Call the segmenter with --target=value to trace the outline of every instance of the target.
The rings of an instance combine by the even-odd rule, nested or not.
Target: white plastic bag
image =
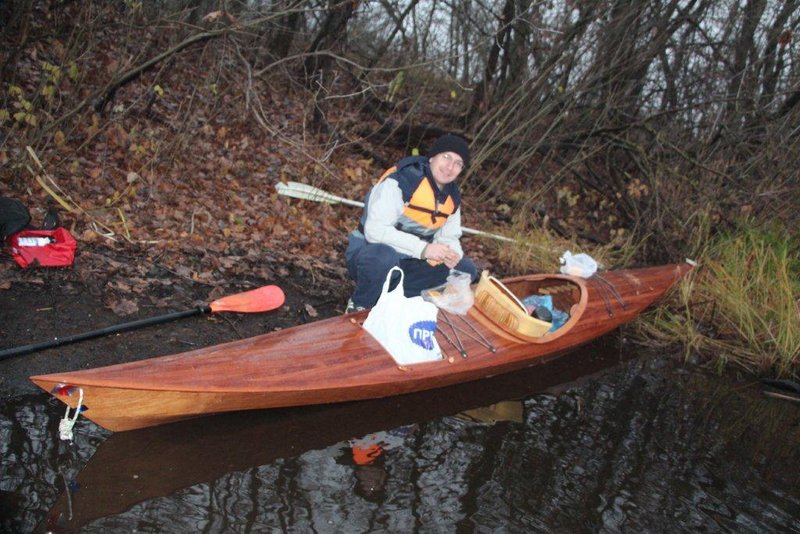
[[[591,277],[598,270],[598,265],[596,261],[588,255],[583,253],[572,255],[570,251],[566,251],[560,259],[561,264],[560,273],[585,278]]]
[[[390,354],[398,364],[404,365],[438,360],[442,359],[442,353],[435,336],[438,310],[435,305],[418,297],[405,298],[403,286],[404,272],[398,267],[393,267],[387,275],[381,295],[365,321],[363,326]],[[388,290],[393,271],[400,271],[400,281],[393,291]]]
[[[421,295],[423,299],[436,305],[437,307],[446,311],[460,315],[465,315],[474,303],[474,294],[471,288],[471,275],[457,270],[452,270],[447,278],[447,283],[438,287],[421,291]]]

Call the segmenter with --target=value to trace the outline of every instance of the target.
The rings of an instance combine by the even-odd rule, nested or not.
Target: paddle
[[[280,182],[276,184],[276,191],[281,195],[296,198],[332,204],[342,204],[355,207],[364,207],[364,203],[343,198],[315,187],[305,184],[290,181],[286,183]],[[462,227],[462,231],[467,234],[477,235],[489,237],[502,241],[513,242],[515,240],[504,236],[464,227]]]
[[[252,290],[220,298],[207,305],[199,306],[193,309],[171,313],[144,319],[133,321],[82,333],[19,347],[7,349],[0,351],[0,360],[45,349],[103,336],[119,332],[167,322],[182,318],[205,313],[227,312],[253,313],[269,311],[279,308],[285,301],[285,295],[279,287],[274,285],[269,285]]]

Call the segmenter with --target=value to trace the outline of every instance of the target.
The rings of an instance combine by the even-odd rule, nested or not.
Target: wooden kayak
[[[332,403],[385,397],[443,387],[505,373],[547,361],[588,342],[628,322],[661,297],[692,268],[688,263],[606,272],[587,279],[559,274],[526,275],[503,280],[489,293],[481,292],[485,279],[477,286],[475,303],[466,316],[440,313],[436,338],[445,356],[441,360],[400,367],[375,339],[361,327],[369,311],[335,317],[271,333],[178,354],[98,368],[30,377],[34,383],[74,409],[82,399],[82,415],[111,431],[125,431],[223,412]],[[569,312],[569,320],[557,330],[539,335],[520,327],[512,301],[534,294],[551,294],[555,307]],[[510,293],[508,302],[499,302],[497,286],[501,293]]]

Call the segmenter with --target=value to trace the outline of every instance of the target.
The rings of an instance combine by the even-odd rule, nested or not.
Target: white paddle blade
[[[334,202],[356,207],[364,207],[363,203],[343,198],[330,193],[310,185],[296,182],[291,182],[285,183],[279,182],[276,186],[277,192],[282,195],[314,201],[334,204]]]
[[[333,196],[310,186],[302,187],[297,187],[306,185],[293,182],[286,184],[280,182],[276,184],[276,191],[281,195],[296,198],[328,203],[338,203],[338,200]]]

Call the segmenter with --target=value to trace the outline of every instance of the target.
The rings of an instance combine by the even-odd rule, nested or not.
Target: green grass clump
[[[717,236],[701,255],[699,269],[681,283],[677,296],[678,307],[661,307],[640,323],[641,332],[652,342],[683,344],[687,354],[697,353],[714,361],[720,369],[729,364],[757,373],[796,377],[800,367],[800,256],[792,238],[782,229],[766,228],[749,223],[734,232]]]

